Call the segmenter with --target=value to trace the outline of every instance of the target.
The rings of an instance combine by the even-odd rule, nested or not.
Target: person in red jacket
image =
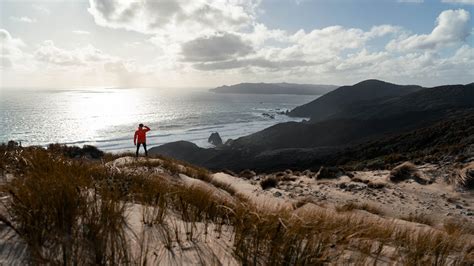
[[[147,156],[146,139],[146,133],[151,130],[150,129],[149,127],[142,125],[144,124],[139,124],[139,126],[134,135],[134,143],[136,146],[136,157],[138,157],[140,145],[142,144],[144,148],[145,152],[145,156]]]

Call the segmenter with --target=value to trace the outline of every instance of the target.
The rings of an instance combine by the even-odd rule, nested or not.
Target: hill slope
[[[409,160],[416,162],[425,162],[436,163],[442,161],[453,161],[474,160],[474,111],[466,112],[457,113],[450,118],[441,121],[432,125],[404,133],[391,135],[380,139],[355,146],[336,154],[328,162],[339,165],[344,164],[357,168],[372,168],[389,167],[397,163]]]
[[[403,96],[388,98],[382,103],[369,106],[356,106],[338,114],[331,114],[332,119],[302,123],[293,122],[278,124],[253,134],[237,139],[225,148],[221,150],[192,149],[188,152],[178,152],[183,143],[170,144],[165,147],[154,148],[151,152],[162,153],[174,157],[211,168],[223,168],[236,169],[253,168],[263,170],[273,168],[293,167],[297,168],[320,164],[342,149],[367,142],[431,126],[437,123],[454,119],[458,117],[462,120],[464,116],[474,113],[474,84],[462,85],[443,86],[434,88],[418,89],[413,93]],[[347,118],[336,118],[342,114]],[[464,132],[469,135],[473,133]]]
[[[307,148],[325,146],[338,146],[352,144],[362,141],[369,140],[384,134],[395,134],[426,126],[452,116],[454,111],[461,111],[474,107],[474,84],[456,85],[422,89],[413,93],[368,106],[359,106],[347,109],[339,114],[332,114],[333,119],[323,121],[313,120],[309,123],[298,123],[294,122],[278,124],[251,135],[240,138],[235,141],[233,145],[251,147],[259,151],[286,148]]]
[[[298,107],[292,110],[289,114],[290,116],[303,117],[310,117],[313,122],[325,120],[337,115],[345,110],[352,108],[362,108],[384,101],[412,93],[422,89],[422,87],[414,85],[398,85],[377,80],[366,80],[351,86],[344,86],[326,94],[319,98],[307,104]]]

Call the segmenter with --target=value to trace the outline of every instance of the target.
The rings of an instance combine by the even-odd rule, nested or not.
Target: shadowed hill
[[[322,165],[346,165],[357,169],[390,167],[397,163],[407,160],[418,162],[434,162],[460,160],[467,156],[474,156],[474,136],[473,132],[474,118],[474,108],[452,113],[436,120],[427,120],[425,124],[399,133],[399,125],[406,125],[407,120],[402,119],[397,123],[392,123],[386,126],[382,123],[344,120],[334,121],[334,125],[329,122],[314,124],[291,123],[287,125],[277,125],[276,127],[284,126],[284,130],[277,130],[279,135],[271,139],[265,136],[266,132],[258,132],[259,138],[254,137],[250,140],[256,143],[263,142],[259,145],[252,145],[247,142],[221,150],[199,148],[193,144],[184,145],[180,142],[153,148],[151,153],[166,155],[213,169],[230,169],[236,171],[250,168],[259,171],[275,171],[287,169],[316,169]],[[285,143],[281,141],[296,131],[300,135],[292,141]],[[368,137],[360,132],[368,132],[363,129],[368,128],[379,134]],[[339,126],[337,133],[328,134],[328,128],[335,129],[335,125]],[[182,149],[185,145],[189,149]]]
[[[454,85],[422,89],[413,93],[368,106],[357,106],[335,116],[335,118],[323,121],[312,121],[308,123],[302,123],[292,122],[279,124],[268,128],[254,134],[237,139],[233,145],[237,147],[247,146],[259,151],[286,148],[306,148],[324,146],[338,146],[351,144],[371,139],[384,134],[394,134],[426,126],[451,116],[454,111],[469,108],[474,108],[474,84]]]
[[[414,85],[405,85],[407,86],[398,85],[377,80],[366,80],[351,86],[344,86],[326,94],[319,98],[307,104],[294,108],[289,114],[290,116],[305,117],[310,117],[312,122],[322,121],[337,115],[345,110],[353,108],[361,108],[372,105],[378,102],[385,101],[389,99],[398,97],[412,93],[422,89],[422,87]]]
[[[359,107],[358,110],[349,110],[341,116],[348,117],[356,117],[362,119],[379,119],[411,112],[419,112],[439,110],[445,110],[466,108],[474,107],[474,83],[464,85],[449,85],[423,89],[415,92],[398,98],[394,98],[371,106],[363,109]]]
[[[363,168],[391,167],[394,164],[405,161],[424,162],[431,162],[435,163],[443,160],[450,161],[454,160],[461,161],[472,157],[474,160],[474,110],[457,113],[453,114],[451,118],[444,120],[430,126],[399,134],[390,135],[384,138],[372,141],[355,146],[336,154],[333,158],[327,161],[333,164],[345,164],[358,169]]]
[[[433,88],[424,88],[413,86],[407,90],[417,90],[407,95],[389,98],[370,105],[355,105],[338,114],[326,114],[335,118],[324,120],[313,120],[309,122],[297,122],[281,123],[250,135],[239,138],[220,150],[192,147],[186,152],[180,151],[181,143],[172,143],[168,145],[154,148],[151,153],[161,153],[197,164],[215,169],[223,168],[238,169],[252,168],[260,170],[275,168],[291,167],[295,168],[306,167],[326,161],[334,154],[343,149],[364,143],[402,134],[414,130],[420,129],[460,117],[461,121],[468,114],[474,113],[474,84],[441,86]],[[370,84],[386,84],[379,81],[366,81]],[[389,87],[394,89],[400,86],[387,83]],[[464,132],[464,134],[472,135],[472,132]],[[447,126],[446,135],[450,132]],[[390,146],[388,142],[382,145]]]
[[[165,156],[169,156],[179,160],[184,160],[190,162],[197,162],[198,164],[202,164],[202,162],[216,155],[218,151],[214,149],[208,149],[202,148],[193,143],[185,141],[177,141],[162,145],[158,147],[154,147],[149,150],[149,154],[159,154]]]

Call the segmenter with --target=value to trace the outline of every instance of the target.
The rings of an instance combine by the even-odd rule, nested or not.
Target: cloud
[[[8,31],[4,29],[0,29],[0,66],[2,69],[11,68],[15,67],[15,63],[22,59],[24,56],[22,49],[26,46],[21,39],[13,38]]]
[[[90,32],[89,31],[79,30],[73,30],[72,33],[80,35],[90,35]]]
[[[308,0],[294,0],[294,1],[296,5],[300,5],[304,3],[310,1]]]
[[[424,3],[424,0],[397,0],[397,2],[402,3]]]
[[[106,54],[100,50],[91,45],[89,45],[71,50],[62,49],[56,46],[53,41],[47,40],[40,44],[38,48],[34,53],[34,56],[36,60],[52,65],[61,66],[65,67],[68,66],[85,66],[100,65],[111,62],[116,62],[120,60],[116,57]]]
[[[237,35],[229,33],[220,34],[206,37],[201,37],[182,44],[182,54],[184,57],[184,61],[189,61],[193,62],[200,61],[221,61],[250,54],[253,50],[252,46]]]
[[[255,9],[258,4],[253,0],[165,0],[161,1],[153,0],[122,1],[116,0],[89,0],[90,6],[88,10],[97,24],[106,27],[129,30],[147,34],[153,34],[155,38],[170,39],[174,41],[188,41],[204,35],[210,35],[220,32],[236,31],[250,25],[255,19]]]
[[[94,80],[98,83],[153,86],[158,85],[202,86],[221,82],[262,81],[281,81],[310,83],[314,82],[348,84],[371,77],[395,82],[433,84],[472,81],[474,60],[472,44],[466,42],[471,30],[470,14],[464,10],[447,10],[440,13],[431,32],[415,34],[397,25],[376,25],[367,29],[337,25],[326,27],[292,31],[269,27],[256,20],[256,1],[244,0],[204,0],[188,1],[182,0],[146,1],[90,0],[89,12],[93,15],[97,24],[106,27],[139,32],[142,39],[134,38],[122,44],[127,47],[133,47],[127,57],[138,51],[136,62],[109,54],[91,45],[82,46],[67,50],[52,41],[46,41],[35,47],[28,47],[19,39],[15,39],[5,30],[0,30],[1,46],[10,48],[2,50],[1,69],[10,69],[31,65],[39,79],[60,77],[69,86],[69,78],[81,84],[82,80]],[[87,34],[85,30],[76,29],[73,34]],[[13,81],[20,80],[24,75],[10,78]]]
[[[52,12],[47,8],[46,7],[39,5],[33,5],[32,7],[36,10],[42,13],[46,14],[50,14]]]
[[[314,29],[308,32],[301,30],[294,33],[278,30],[271,30],[263,25],[256,24],[252,32],[237,34],[247,43],[252,43],[253,52],[239,56],[235,55],[223,60],[216,61],[213,57],[203,57],[201,61],[191,62],[191,67],[202,73],[215,73],[230,78],[236,75],[245,75],[247,79],[278,80],[284,79],[296,82],[335,82],[348,84],[371,77],[402,83],[424,83],[424,85],[433,85],[453,82],[453,76],[457,82],[468,82],[473,75],[474,63],[473,48],[464,43],[466,36],[465,25],[469,25],[469,13],[461,10],[446,10],[439,15],[436,26],[430,34],[418,35],[409,35],[408,31],[398,26],[388,25],[378,25],[367,30],[337,26]],[[437,48],[459,44],[461,47],[451,56],[438,54]],[[372,41],[380,42],[380,39],[389,44],[386,50],[371,46]]]
[[[463,4],[474,5],[474,0],[443,0],[440,2],[446,3],[459,4]]]
[[[291,38],[300,45],[303,52],[316,54],[320,52],[335,54],[347,49],[356,49],[362,47],[367,39],[367,37],[364,31],[360,29],[352,28],[347,29],[341,26],[332,26],[320,29],[315,29],[308,33],[301,31],[295,33]]]
[[[387,45],[387,49],[392,50],[404,51],[411,50],[433,50],[455,44],[463,43],[470,34],[471,29],[470,22],[470,14],[466,10],[460,9],[458,10],[447,10],[442,12],[437,19],[437,25],[430,34],[426,34],[406,36],[397,40],[393,40]]]
[[[237,59],[219,62],[201,63],[194,65],[196,69],[208,71],[211,70],[222,70],[239,68],[248,67],[254,67],[268,69],[287,69],[296,67],[307,66],[313,65],[314,63],[309,62],[301,60],[271,60],[264,58],[253,58],[249,59]]]
[[[10,33],[6,30],[4,29],[0,29],[0,40],[3,42],[0,42],[0,45],[2,45],[2,50],[0,50],[3,53],[8,53],[8,50],[3,50],[6,49],[7,49],[11,47],[21,47],[25,46],[24,42],[21,39],[13,38]]]
[[[19,17],[12,16],[11,15],[10,20],[17,22],[30,23],[35,23],[36,21],[36,20],[25,16]]]

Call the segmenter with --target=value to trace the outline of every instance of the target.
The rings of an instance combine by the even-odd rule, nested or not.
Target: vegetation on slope
[[[392,168],[400,162],[408,161],[412,161],[418,164],[423,162],[430,163],[439,163],[445,161],[459,161],[461,162],[474,156],[474,115],[472,112],[460,112],[454,114],[451,118],[439,122],[431,126],[400,134],[390,136],[353,147],[334,156],[330,163],[338,165],[346,164],[349,168],[360,169],[366,168],[375,169]]]
[[[112,160],[115,156],[106,155],[104,161],[67,158],[61,152],[36,148],[19,148],[11,149],[3,145],[0,149],[1,175],[14,174],[0,186],[4,208],[0,221],[26,246],[28,263],[39,264],[147,264],[154,251],[144,244],[134,248],[129,238],[142,236],[149,232],[159,232],[157,238],[164,248],[173,252],[174,244],[187,240],[196,242],[200,235],[210,235],[212,229],[215,234],[231,234],[232,255],[240,264],[267,265],[310,265],[331,262],[373,263],[388,258],[406,264],[457,264],[473,262],[472,235],[460,230],[450,230],[449,234],[443,230],[428,228],[422,229],[402,226],[384,219],[376,219],[345,211],[340,213],[315,207],[309,203],[297,209],[289,208],[271,209],[258,207],[250,200],[237,194],[223,197],[215,191],[227,192],[216,187],[212,176],[190,165],[182,166],[175,161],[164,158],[136,161],[120,171],[103,163],[108,160]],[[137,232],[132,237],[128,232],[127,210],[136,205],[143,206],[141,222],[146,226],[143,232]],[[188,186],[178,182],[177,175],[185,173],[205,181],[206,186]],[[166,172],[146,171],[133,171],[137,169],[158,167]],[[203,234],[196,234],[199,229],[205,230]],[[155,254],[158,263],[163,258]],[[185,226],[177,226],[178,221]]]

